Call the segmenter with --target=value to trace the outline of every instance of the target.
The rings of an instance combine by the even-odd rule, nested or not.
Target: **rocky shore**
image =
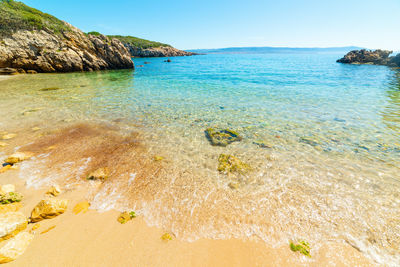
[[[124,43],[124,44],[128,49],[132,57],[169,57],[184,56],[188,56],[197,55],[196,53],[180,50],[173,47],[163,47],[165,46],[150,48],[141,48],[135,47],[129,44]]]
[[[383,65],[391,67],[400,67],[400,54],[390,57],[389,55],[393,53],[393,51],[385,50],[373,50],[375,51],[363,49],[361,50],[353,50],[348,53],[342,58],[337,60],[338,63],[355,64],[364,64],[379,65]]]
[[[115,39],[111,39],[103,35],[95,36],[83,33],[82,31],[75,27],[54,17],[27,6],[19,2],[0,0],[0,25],[5,25],[0,32],[0,68],[12,68],[17,70],[6,70],[11,74],[29,72],[57,72],[90,71],[98,70],[134,68],[129,52],[119,40]],[[29,18],[35,18],[35,20]]]

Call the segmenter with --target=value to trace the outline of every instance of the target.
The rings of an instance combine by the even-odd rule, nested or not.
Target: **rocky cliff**
[[[135,47],[129,44],[124,44],[128,49],[130,53],[133,57],[168,57],[185,56],[189,56],[196,55],[195,53],[183,51],[172,47],[162,47],[164,46],[159,47],[149,48],[141,48]]]
[[[188,56],[197,55],[196,53],[188,52],[181,50],[175,48],[167,44],[147,40],[131,36],[126,36],[114,35],[108,37],[115,38],[121,41],[129,51],[132,57],[169,57],[184,56]],[[99,33],[93,32],[91,32],[97,34]]]
[[[355,64],[363,64],[384,65],[394,67],[400,67],[400,55],[389,57],[392,51],[384,50],[378,50],[380,49],[374,51],[370,50],[363,49],[361,50],[353,50],[348,53],[342,58],[336,61],[340,63]]]
[[[129,68],[134,68],[128,49],[117,39],[111,39],[103,35],[96,36],[84,33],[71,25],[54,17],[27,6],[22,3],[10,0],[0,0],[0,68],[9,67],[24,70],[33,70],[39,72],[60,72],[83,71]]]

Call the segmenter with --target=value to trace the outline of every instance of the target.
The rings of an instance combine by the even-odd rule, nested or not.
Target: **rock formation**
[[[384,65],[394,67],[400,67],[400,56],[398,55],[394,57],[388,57],[393,51],[383,50],[378,50],[380,49],[374,51],[370,50],[363,49],[361,50],[353,50],[348,53],[342,58],[336,61],[340,63],[355,64],[363,64]]]
[[[84,33],[78,29],[69,24],[16,1],[0,0],[0,43],[0,68],[4,68],[8,67],[22,70],[17,72],[32,70],[39,72],[62,72],[99,70],[112,69],[133,68],[133,64],[129,52],[119,40],[115,39],[111,39],[103,35],[96,36]]]
[[[168,57],[185,56],[189,56],[196,55],[196,53],[189,52],[177,49],[173,47],[165,47],[163,46],[159,47],[147,48],[143,48],[135,47],[129,44],[125,43],[124,44],[128,49],[130,53],[133,57]]]

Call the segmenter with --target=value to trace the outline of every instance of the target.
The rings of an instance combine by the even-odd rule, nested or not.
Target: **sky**
[[[86,32],[91,31],[97,31],[106,34],[129,35],[170,44],[180,49],[215,48],[253,46],[316,47],[357,46],[373,49],[387,49],[400,51],[400,0],[228,0],[120,0],[71,0],[65,1],[43,0],[21,0],[26,4],[68,22]]]

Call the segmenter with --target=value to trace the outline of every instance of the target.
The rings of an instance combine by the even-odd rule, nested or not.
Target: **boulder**
[[[243,162],[236,157],[232,155],[225,154],[221,154],[218,159],[219,164],[218,167],[218,171],[226,174],[235,172],[238,173],[243,174],[250,170],[250,166],[247,164]]]
[[[205,131],[206,138],[208,139],[213,146],[220,146],[225,147],[230,144],[234,142],[241,141],[242,137],[236,132],[228,129],[217,130],[213,128],[207,128]]]
[[[13,237],[14,236],[27,227],[28,223],[28,221],[24,214],[23,214],[19,212],[10,212],[6,213],[0,214],[0,241],[6,240]]]
[[[66,211],[68,203],[68,200],[62,199],[52,198],[50,199],[45,199],[40,201],[34,208],[31,213],[31,217],[30,219],[32,223],[40,221],[44,219],[50,219],[62,214]]]
[[[13,164],[20,162],[21,162],[30,158],[33,156],[33,153],[29,152],[16,152],[8,157],[5,161],[6,163]]]
[[[13,138],[17,136],[15,135],[17,134],[11,133],[7,134],[4,134],[2,137],[3,140],[8,140]]]
[[[32,240],[34,236],[33,234],[26,232],[22,232],[17,235],[12,239],[7,242],[1,249],[0,247],[0,264],[11,262],[23,254],[29,245]]]

